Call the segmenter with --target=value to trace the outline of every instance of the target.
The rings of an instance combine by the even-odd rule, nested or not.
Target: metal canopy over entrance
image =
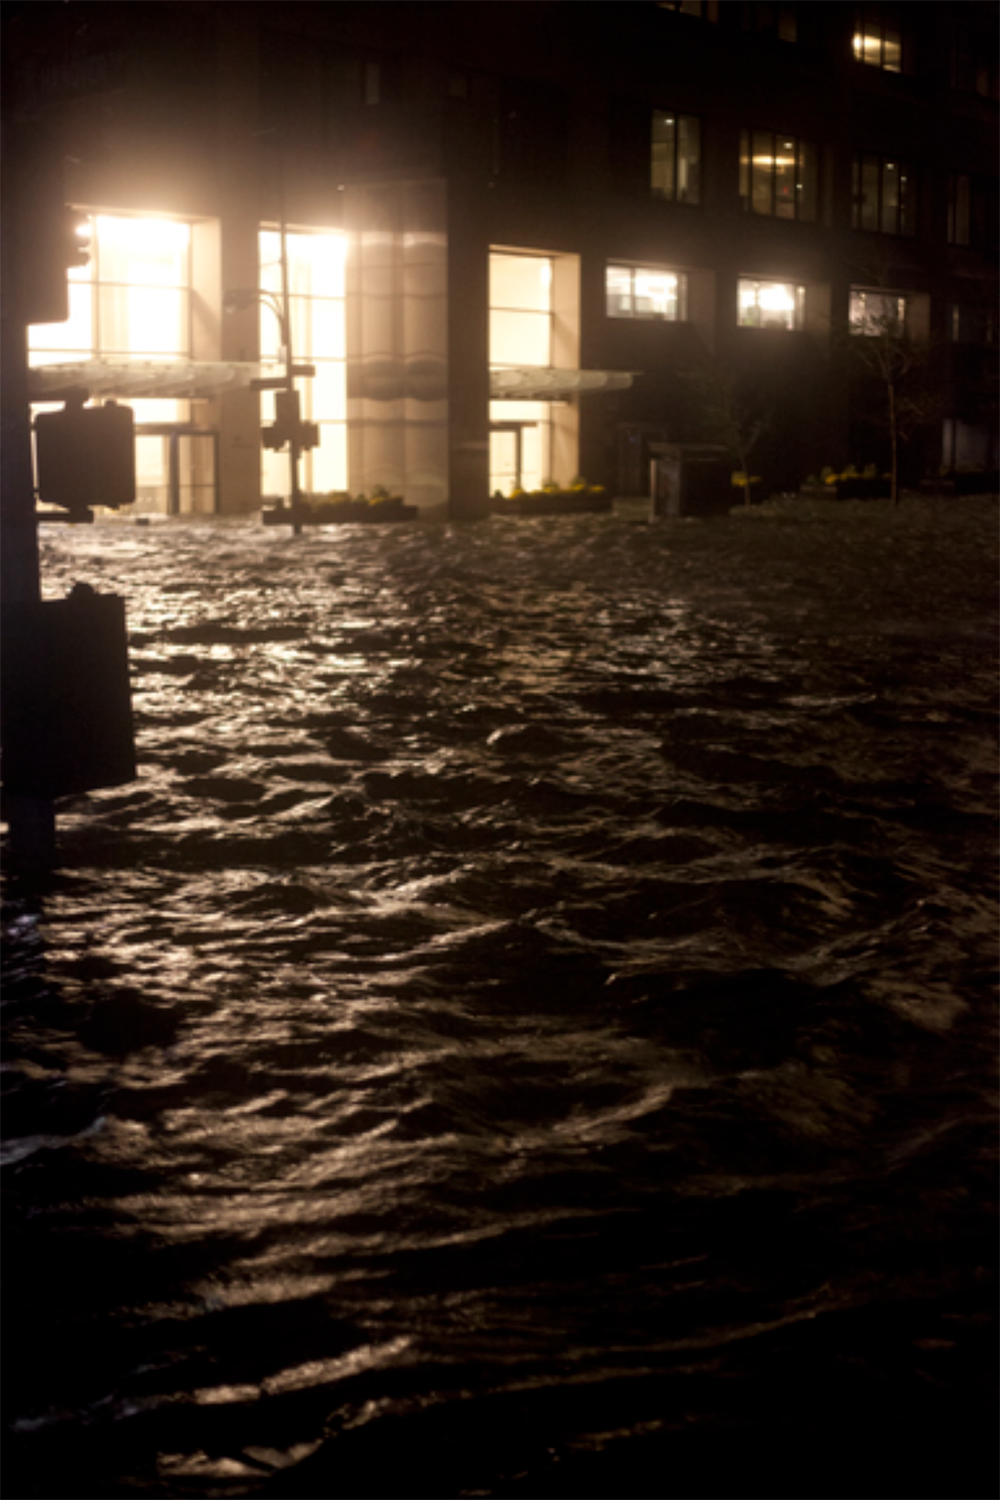
[[[625,390],[631,387],[636,372],[589,370],[531,366],[525,367],[495,367],[490,369],[490,397],[494,400],[559,400],[575,395]]]
[[[90,397],[209,399],[225,391],[248,387],[251,381],[261,375],[260,364],[243,362],[139,361],[118,362],[98,359],[78,362],[35,366],[29,370],[29,396],[33,402],[49,402],[64,399],[67,392],[85,389]]]

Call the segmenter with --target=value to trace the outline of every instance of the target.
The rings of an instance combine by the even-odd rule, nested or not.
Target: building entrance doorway
[[[183,515],[212,515],[218,513],[218,432],[177,424],[139,424],[136,428],[136,491],[135,514]]]
[[[540,482],[537,472],[538,424],[512,421],[508,422],[491,422],[490,427],[490,492],[508,495],[517,488],[532,487]]]

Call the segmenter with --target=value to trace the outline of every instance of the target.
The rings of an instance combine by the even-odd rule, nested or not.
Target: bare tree
[[[688,408],[691,427],[702,440],[724,447],[743,475],[745,504],[751,504],[752,495],[751,458],[760,440],[772,425],[773,413],[760,391],[747,380],[734,376],[716,363],[699,366],[680,375],[682,399]]]
[[[866,421],[883,429],[888,437],[890,461],[890,494],[893,505],[899,504],[900,447],[919,429],[941,418],[944,408],[942,393],[933,381],[933,353],[929,342],[915,339],[906,324],[905,298],[879,293],[874,293],[879,311],[864,314],[850,325],[849,347],[854,376],[861,378],[861,407]],[[879,399],[874,403],[868,398],[877,391]]]

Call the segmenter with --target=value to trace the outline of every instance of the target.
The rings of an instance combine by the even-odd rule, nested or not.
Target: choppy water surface
[[[50,598],[82,580],[128,598],[141,779],[61,806],[62,870],[40,898],[8,881],[6,893],[7,1493],[14,1495],[660,1496],[995,1495],[996,506],[972,501],[836,507],[652,526],[622,517],[317,531],[300,538],[248,524],[47,530],[42,569]]]

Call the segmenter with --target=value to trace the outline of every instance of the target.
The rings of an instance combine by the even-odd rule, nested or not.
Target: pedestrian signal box
[[[126,783],[137,775],[130,686],[125,605],[118,595],[98,595],[87,585],[77,584],[65,600],[3,603],[0,613],[0,717],[4,792],[11,794],[48,799]]]
[[[41,501],[68,510],[70,519],[90,519],[91,506],[103,506],[117,509],[135,501],[135,467],[134,414],[132,408],[107,401],[103,406],[90,408],[69,403],[60,411],[39,414],[35,419],[36,490]]]

